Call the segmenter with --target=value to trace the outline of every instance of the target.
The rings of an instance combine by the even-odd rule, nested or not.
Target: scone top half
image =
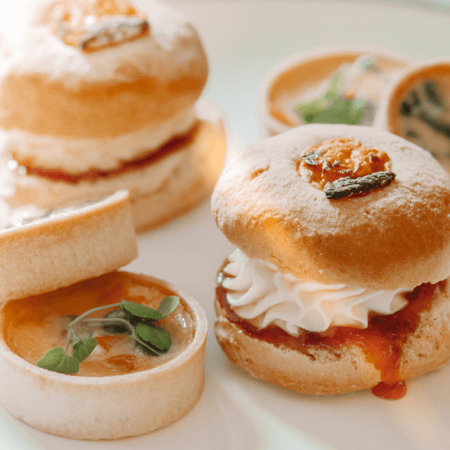
[[[117,158],[108,158],[109,154],[121,147],[120,160],[131,160],[191,130],[197,120],[193,106],[205,86],[208,70],[207,61],[200,38],[189,21],[167,6],[152,0],[146,3],[145,13],[124,0],[47,0],[39,2],[32,12],[23,31],[15,37],[10,48],[6,45],[0,77],[0,123],[5,147],[20,164],[47,169],[62,169],[78,172],[92,169],[109,170],[117,165]],[[87,158],[94,147],[100,158],[92,158],[86,167],[63,163],[67,159],[76,161],[75,154],[82,154]],[[51,148],[52,158],[41,157],[35,153],[46,153]]]
[[[428,152],[402,138],[366,127],[338,125],[310,125],[300,127],[260,142],[247,148],[230,161],[223,171],[212,198],[213,213],[218,226],[230,241],[252,260],[261,260],[274,266],[280,273],[289,274],[298,279],[329,285],[338,283],[367,289],[380,290],[412,289],[424,283],[436,283],[446,279],[450,274],[450,178]],[[325,182],[320,176],[325,164],[346,169],[365,175],[372,171],[395,174],[383,187],[377,176],[366,192],[340,198],[327,198]]]

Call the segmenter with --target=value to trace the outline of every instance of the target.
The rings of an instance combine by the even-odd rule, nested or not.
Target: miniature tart
[[[379,395],[394,397],[404,388],[397,382],[437,368],[450,359],[450,346],[445,339],[450,330],[450,307],[447,280],[450,274],[450,177],[428,152],[397,136],[368,127],[344,125],[305,125],[254,144],[228,161],[215,188],[212,200],[213,215],[219,228],[238,249],[228,259],[220,272],[216,300],[216,337],[230,359],[253,375],[275,384],[308,394],[325,395],[374,388]]]
[[[0,204],[3,219],[0,225],[0,301],[10,300],[53,290],[89,278],[109,272],[130,262],[137,256],[136,236],[133,226],[128,193],[124,190],[97,201],[88,201],[56,207],[51,210],[39,210],[33,206],[10,210],[4,202]]]
[[[381,107],[381,111],[376,126],[403,137],[431,152],[434,157],[450,172],[450,104],[448,100],[450,93],[450,61],[439,61],[415,66],[403,71],[393,80],[389,89],[385,92]]]
[[[403,57],[391,55],[382,50],[360,49],[323,50],[295,55],[280,62],[267,74],[260,86],[259,111],[260,132],[262,137],[273,136],[296,126],[307,123],[331,123],[371,125],[377,113],[377,109],[383,87],[394,74],[408,65],[408,61]]]
[[[79,439],[112,439],[146,433],[169,424],[186,414],[199,399],[204,386],[204,357],[207,326],[205,314],[197,302],[167,283],[151,277],[123,272],[113,272],[53,292],[6,303],[0,311],[0,374],[1,380],[0,401],[11,414],[38,429],[56,435]],[[66,338],[68,321],[92,308],[119,302],[124,299],[156,308],[163,297],[179,295],[180,303],[172,314],[158,323],[170,333],[173,345],[168,352],[160,356],[151,356],[142,351],[128,335],[114,334],[91,327],[91,322],[78,324],[78,331],[82,338],[91,334],[99,343],[87,360],[80,363],[80,371],[76,376],[53,372],[36,366],[37,362],[50,347],[62,345]],[[90,317],[102,317],[111,310],[103,310]]]

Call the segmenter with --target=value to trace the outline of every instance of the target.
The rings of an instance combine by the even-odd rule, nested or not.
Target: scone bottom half
[[[447,280],[450,273],[450,179],[438,163],[424,150],[399,137],[367,127],[335,125],[306,125],[262,141],[247,148],[226,165],[213,194],[212,207],[217,226],[238,249],[225,262],[219,273],[216,295],[216,336],[223,350],[232,361],[250,374],[269,382],[304,394],[327,395],[370,389],[378,396],[392,399],[402,397],[406,391],[403,381],[443,366],[450,358],[450,307]]]
[[[44,247],[49,260],[55,259],[55,267],[44,267],[40,274],[42,282],[34,283],[35,270],[23,278],[22,290],[13,292],[0,309],[0,402],[11,415],[44,432],[73,439],[112,439],[143,434],[168,425],[183,416],[194,407],[204,388],[204,364],[207,323],[203,309],[193,298],[166,282],[146,275],[115,271],[136,257],[136,236],[133,228],[128,194],[123,191],[97,203],[74,205],[44,214],[27,211],[15,211],[1,233],[2,245],[21,242],[34,251],[27,256],[37,265]],[[105,244],[111,253],[110,263],[117,267],[106,266],[97,255],[99,244]],[[63,271],[79,271],[69,281],[58,276],[58,267]],[[92,272],[87,276],[81,269],[87,266]],[[65,266],[67,260],[73,262],[69,268]]]

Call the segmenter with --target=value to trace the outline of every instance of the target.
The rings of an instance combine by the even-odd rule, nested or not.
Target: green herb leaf
[[[123,310],[128,312],[134,316],[152,321],[156,321],[162,319],[162,314],[158,311],[144,305],[132,302],[126,300],[122,300],[120,307]]]
[[[357,125],[361,121],[366,107],[366,103],[363,99],[349,100],[341,98],[340,94],[343,88],[343,74],[338,74],[333,79],[330,86],[322,96],[314,100],[302,103],[296,106],[296,110],[299,111],[302,119],[306,124],[315,123],[342,124]]]
[[[153,325],[139,324],[136,327],[136,335],[146,343],[150,345],[160,352],[167,352],[170,348],[172,343],[170,335],[166,329]]]
[[[37,366],[45,369],[61,373],[78,373],[79,369],[79,361],[75,357],[67,355],[64,350],[60,347],[55,347],[51,349],[38,361]]]
[[[170,296],[165,298],[161,301],[161,302],[158,308],[158,313],[159,311],[162,315],[161,319],[162,318],[164,318],[171,314],[177,307],[180,302],[180,298],[176,296]]]
[[[97,342],[95,338],[91,337],[85,338],[87,339],[82,340],[77,337],[75,337],[73,341],[73,345],[72,356],[76,358],[78,361],[80,363],[86,359],[90,355],[97,345]]]

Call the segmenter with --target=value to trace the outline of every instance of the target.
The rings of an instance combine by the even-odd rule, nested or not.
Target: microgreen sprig
[[[163,319],[172,313],[178,306],[180,299],[176,296],[169,296],[162,300],[157,310],[144,305],[126,300],[113,304],[94,308],[80,315],[67,325],[67,336],[65,349],[57,346],[51,349],[37,362],[37,366],[49,370],[62,373],[78,373],[80,363],[90,355],[97,345],[97,340],[93,337],[82,338],[76,333],[74,326],[81,322],[102,324],[104,330],[109,331],[114,334],[118,334],[129,332],[131,338],[144,347],[150,355],[161,355],[169,350],[172,343],[170,335],[165,329],[153,323]],[[111,312],[102,318],[87,318],[91,313],[116,307],[120,308],[112,311],[117,317],[107,317]],[[118,325],[119,333],[113,331],[114,324]],[[69,356],[70,344],[72,344],[72,352]]]

